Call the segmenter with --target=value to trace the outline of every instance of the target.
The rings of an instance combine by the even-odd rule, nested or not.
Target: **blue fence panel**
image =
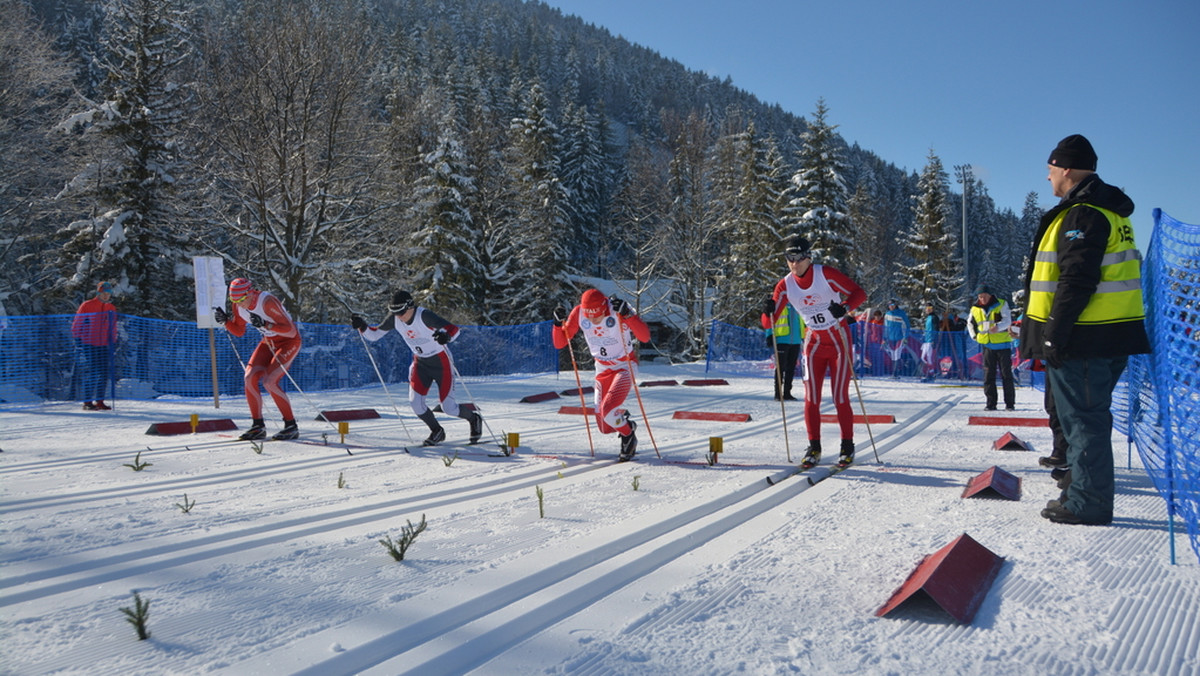
[[[104,398],[149,399],[166,395],[193,397],[213,394],[213,356],[219,391],[225,396],[242,393],[244,365],[259,343],[260,335],[252,329],[240,338],[221,330],[198,329],[194,323],[150,319],[117,314],[117,341],[108,354],[110,366],[102,376],[107,384]],[[83,390],[90,372],[87,349],[74,338],[70,328],[75,315],[9,316],[0,325],[0,408],[54,401],[91,400],[93,396]],[[374,343],[366,343],[357,332],[345,325],[299,324],[303,347],[289,371],[301,388],[314,391],[357,387],[378,382],[381,376],[387,383],[406,383],[412,356],[403,340],[393,333]],[[551,322],[497,327],[466,326],[451,346],[455,365],[464,380],[503,380],[556,372],[559,361],[550,336]]]

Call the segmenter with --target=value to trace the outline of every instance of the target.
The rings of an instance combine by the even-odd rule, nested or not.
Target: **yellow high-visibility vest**
[[[1110,224],[1110,233],[1101,265],[1101,278],[1096,290],[1077,320],[1076,324],[1093,325],[1115,323],[1143,319],[1145,314],[1140,278],[1141,253],[1136,249],[1131,221],[1113,212],[1093,205],[1079,204],[1064,210],[1058,214],[1047,229],[1039,244],[1035,259],[1026,315],[1038,321],[1047,322],[1051,310],[1060,273],[1057,249],[1060,229],[1065,216],[1071,209],[1083,207],[1096,209],[1106,217]]]

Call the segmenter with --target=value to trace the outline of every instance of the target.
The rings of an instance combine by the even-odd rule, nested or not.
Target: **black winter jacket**
[[[1022,358],[1043,358],[1043,344],[1047,340],[1060,347],[1064,358],[1117,357],[1151,352],[1144,320],[1095,325],[1075,325],[1098,285],[1102,261],[1111,229],[1108,219],[1095,209],[1082,208],[1070,211],[1065,217],[1059,233],[1058,250],[1059,278],[1048,320],[1044,324],[1027,316],[1022,323],[1019,351]],[[1028,260],[1024,287],[1028,298],[1038,247],[1048,227],[1063,210],[1079,204],[1089,204],[1109,210],[1126,218],[1134,211],[1134,203],[1123,191],[1102,181],[1095,173],[1086,178],[1041,218]],[[1084,235],[1068,238],[1067,234],[1075,231]]]

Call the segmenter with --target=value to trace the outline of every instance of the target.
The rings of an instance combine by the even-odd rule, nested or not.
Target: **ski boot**
[[[476,411],[472,411],[471,416],[468,420],[470,428],[470,432],[469,443],[473,445],[478,443],[482,436],[483,432],[483,420],[481,414]]]
[[[253,419],[251,427],[239,436],[239,440],[258,440],[266,438],[265,427],[265,423],[263,419]]]
[[[800,467],[801,470],[806,470],[818,464],[821,456],[821,440],[810,440],[810,444],[801,462]]]
[[[423,446],[433,446],[445,440],[446,438],[446,434],[444,428],[439,425],[436,429],[432,429],[430,434],[423,442]]]
[[[283,429],[276,433],[272,438],[274,440],[292,440],[297,439],[299,435],[298,431],[298,427],[294,419],[292,420],[284,420],[285,425]]]
[[[636,425],[633,420],[627,419],[630,430],[628,435],[620,435],[620,452],[618,460],[621,462],[632,460],[636,452],[637,440],[635,433]]]
[[[847,439],[841,439],[841,445],[840,454],[836,464],[838,468],[844,468],[853,463],[855,454],[855,449],[853,440]]]

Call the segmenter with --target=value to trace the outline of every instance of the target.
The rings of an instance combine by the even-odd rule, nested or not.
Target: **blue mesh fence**
[[[86,388],[96,365],[103,371],[105,399],[149,399],[165,395],[211,396],[213,389],[209,331],[189,322],[156,320],[117,314],[117,345],[96,350],[77,341],[70,330],[74,315],[8,316],[0,326],[0,408],[54,401],[85,401],[94,398]],[[369,349],[387,383],[407,383],[411,352],[395,332],[374,343],[365,343],[353,329],[343,325],[299,324],[304,348],[289,370],[302,389],[315,391],[356,387],[380,382],[365,350]],[[465,327],[451,347],[457,369],[465,380],[502,380],[555,372],[559,363],[550,335],[550,321],[534,324],[494,327]],[[212,332],[219,392],[231,396],[242,393],[243,365],[260,341],[253,329],[239,339],[219,329]]]
[[[1155,229],[1143,268],[1143,283],[1147,308],[1147,324],[1153,348],[1153,354],[1132,359],[1127,380],[1136,396],[1126,395],[1125,418],[1148,473],[1167,503],[1169,513],[1180,517],[1185,523],[1193,550],[1200,559],[1200,436],[1195,431],[1200,428],[1200,293],[1200,226],[1182,223],[1155,208]]]

